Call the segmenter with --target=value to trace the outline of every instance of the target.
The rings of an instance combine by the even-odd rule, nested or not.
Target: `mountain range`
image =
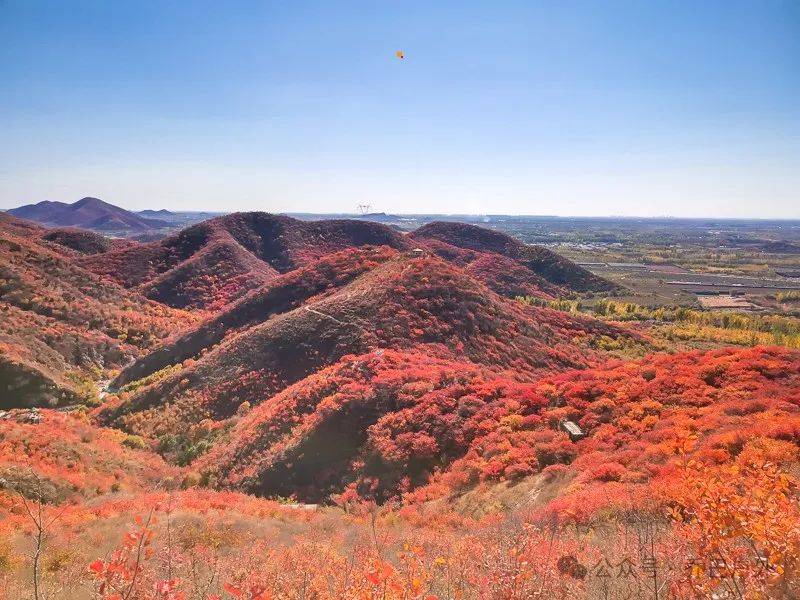
[[[131,212],[98,199],[90,197],[86,197],[71,204],[55,201],[43,201],[36,204],[31,204],[12,209],[6,212],[16,217],[37,222],[46,226],[65,227],[75,227],[106,232],[141,232],[170,226],[168,222]]]

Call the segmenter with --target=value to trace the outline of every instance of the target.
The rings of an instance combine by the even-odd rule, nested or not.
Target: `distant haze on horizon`
[[[800,2],[786,0],[671,2],[606,1],[410,2],[197,2],[193,3],[9,0],[0,3],[0,209],[52,199],[68,203],[90,195],[128,209],[353,213],[367,203],[373,212],[432,214],[800,218]]]

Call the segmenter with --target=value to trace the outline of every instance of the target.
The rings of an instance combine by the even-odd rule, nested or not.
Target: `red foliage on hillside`
[[[278,273],[285,273],[314,261],[329,253],[363,245],[386,245],[398,249],[409,249],[410,243],[402,235],[381,224],[354,220],[331,220],[312,222],[263,213],[236,213],[197,224],[165,239],[131,248],[86,258],[82,265],[127,287],[138,287],[147,297],[175,307],[216,310],[268,281]],[[409,237],[416,243],[420,243],[447,260],[464,268],[499,293],[508,296],[524,295],[545,297],[562,295],[564,288],[578,290],[609,290],[614,286],[544,248],[528,247],[507,235],[477,227],[451,223],[432,223],[421,228]]]
[[[343,358],[339,363],[306,378],[248,413],[227,435],[227,443],[218,443],[207,457],[201,458],[198,465],[220,484],[266,495],[294,495],[312,501],[324,500],[358,480],[361,484],[361,493],[384,498],[427,482],[434,468],[446,466],[454,459],[463,456],[478,430],[488,404],[496,408],[513,398],[517,408],[524,399],[534,404],[534,384],[524,384],[493,376],[475,364],[449,361],[415,353],[379,350],[367,354]]]
[[[520,600],[543,597],[565,600],[573,598],[707,598],[719,593],[738,598],[796,598],[800,584],[796,571],[800,552],[796,478],[758,460],[737,460],[736,469],[686,470],[687,479],[674,490],[679,503],[669,521],[643,511],[631,519],[605,520],[592,529],[543,521],[527,511],[512,511],[505,519],[495,514],[476,520],[447,511],[441,503],[395,510],[350,498],[344,510],[280,503],[239,494],[195,489],[104,498],[91,503],[43,508],[47,537],[38,562],[14,550],[37,539],[34,520],[20,507],[0,523],[0,556],[4,558],[5,576],[0,581],[0,593],[9,598],[32,597],[31,574],[41,567],[38,590],[44,597],[162,600],[193,598],[279,598],[421,600],[456,598],[467,600]]]
[[[0,421],[0,508],[7,508],[13,498],[8,497],[15,493],[53,503],[67,500],[90,499],[114,492],[141,492],[170,477],[179,477],[179,470],[166,464],[160,457],[148,450],[142,441],[116,430],[94,427],[82,413],[68,414],[45,409],[39,411],[15,410],[4,414]]]
[[[499,254],[462,248],[432,238],[424,240],[424,246],[441,258],[462,268],[500,295],[512,298],[519,296],[530,296],[550,299],[568,294],[568,289],[554,284],[525,266],[519,261]]]
[[[149,301],[116,285],[104,282],[75,264],[75,252],[41,238],[46,230],[7,216],[0,222],[0,367],[0,406],[5,407],[73,401],[86,394],[85,384],[102,369],[117,367],[155,345],[157,341],[195,320],[192,316]]]
[[[271,266],[255,257],[237,244],[218,240],[210,243],[186,260],[169,270],[140,285],[136,289],[145,296],[153,300],[178,308],[193,308],[214,311],[241,297],[247,291],[258,288],[278,275]]]
[[[429,252],[406,252],[413,245],[384,227],[354,222],[310,223],[255,213],[214,220],[157,243],[103,252],[105,239],[71,231],[49,231],[0,213],[0,408],[74,401],[93,395],[97,378],[139,356],[115,381],[123,386],[90,416],[143,437],[96,426],[80,409],[68,414],[47,410],[0,411],[0,596],[38,597],[159,598],[311,594],[315,597],[494,598],[612,596],[592,565],[638,548],[640,565],[657,563],[658,580],[639,577],[625,597],[655,597],[660,589],[676,597],[796,597],[800,539],[796,466],[800,457],[800,352],[760,347],[650,356],[634,362],[611,361],[594,349],[608,342],[648,345],[628,329],[586,317],[510,301],[513,295],[559,296],[567,289],[606,289],[569,262],[491,231],[436,223],[411,237]],[[338,508],[269,501],[228,491],[173,490],[181,487],[209,486],[337,504]],[[166,303],[219,311],[175,311],[77,266],[78,260]],[[188,469],[169,467],[153,450]],[[575,523],[597,526],[588,536]],[[452,509],[486,518],[469,520]],[[510,515],[489,514],[513,506]]]
[[[443,256],[447,251],[444,244],[457,248],[490,254],[488,261],[495,255],[500,255],[518,262],[523,267],[554,285],[581,292],[594,291],[611,291],[618,289],[616,285],[594,274],[563,257],[541,246],[529,246],[504,233],[468,224],[453,222],[432,222],[412,232],[409,237],[417,243],[428,244],[433,241],[438,242],[430,247]],[[542,290],[549,293],[546,287]]]
[[[596,488],[614,484],[643,484],[655,477],[669,477],[679,453],[690,453],[699,460],[713,464],[729,463],[742,452],[748,441],[766,438],[786,447],[786,452],[795,454],[800,443],[800,352],[779,348],[754,347],[654,356],[642,361],[615,364],[603,369],[560,375],[540,383],[537,389],[555,405],[545,413],[551,425],[568,418],[578,424],[588,435],[576,444],[576,457],[568,471],[575,477],[570,488],[575,497],[565,496],[559,501],[558,511],[590,513],[589,505],[581,505],[587,497],[601,498]]]
[[[280,273],[288,272],[332,252],[365,245],[386,245],[397,248],[407,247],[403,237],[389,228],[379,224],[360,221],[334,220],[308,222],[282,216],[256,212],[226,215],[197,224],[163,240],[125,250],[87,258],[82,264],[88,268],[127,287],[139,286],[145,296],[176,307],[217,308],[238,298]]]
[[[729,463],[755,438],[776,440],[770,446],[773,458],[782,444],[784,457],[796,456],[800,435],[800,353],[773,347],[654,356],[646,361],[566,373],[534,383],[521,383],[491,374],[475,365],[386,350],[349,358],[294,385],[245,415],[197,465],[219,484],[262,494],[292,495],[317,501],[355,484],[360,494],[383,499],[429,483],[427,487],[406,496],[408,501],[448,495],[491,480],[513,480],[542,471],[570,482],[567,492],[550,506],[555,513],[581,519],[594,516],[602,507],[627,502],[651,491],[650,481],[669,481],[681,452],[690,452],[696,459],[711,464]],[[561,426],[567,419],[579,425],[585,437],[573,442]]]
[[[501,297],[459,269],[437,258],[412,258],[400,256],[370,270],[338,290],[230,336],[198,360],[138,391],[123,402],[106,407],[101,414],[104,420],[152,434],[154,422],[167,431],[188,418],[182,406],[198,417],[224,418],[233,414],[242,402],[258,404],[290,384],[349,354],[359,354],[371,348],[415,349],[421,353],[463,358],[501,370],[515,370],[515,378],[530,378],[543,373],[589,364],[593,354],[575,344],[575,338],[597,335],[628,336],[622,329],[588,318],[581,318],[547,309],[525,306]],[[164,419],[165,411],[175,413]],[[151,410],[162,413],[161,420]],[[161,401],[170,398],[168,406]]]
[[[199,356],[201,352],[211,348],[229,336],[236,334],[265,321],[275,315],[293,310],[309,299],[324,293],[329,294],[366,272],[398,255],[397,251],[385,246],[379,247],[366,246],[359,248],[351,248],[327,255],[307,265],[276,277],[260,288],[253,291],[187,332],[172,339],[123,370],[113,383],[117,387],[152,374],[161,369]]]
[[[32,222],[21,219],[13,216],[7,212],[0,212],[0,230],[12,234],[19,236],[26,236],[39,237],[47,230],[43,227]]]

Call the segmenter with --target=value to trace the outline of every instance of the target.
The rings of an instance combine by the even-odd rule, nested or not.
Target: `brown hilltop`
[[[416,243],[423,245],[433,243],[431,249],[441,255],[448,251],[445,245],[491,255],[500,255],[513,260],[552,285],[579,292],[597,292],[614,291],[618,286],[595,275],[558,254],[540,246],[529,246],[504,233],[468,224],[453,222],[433,222],[419,228],[410,234],[410,238]]]
[[[86,267],[127,287],[138,287],[146,296],[174,307],[207,308],[215,309],[233,301],[282,273],[293,270],[327,254],[350,247],[366,245],[386,245],[397,248],[405,248],[407,244],[401,235],[380,224],[351,220],[303,221],[289,217],[258,212],[226,215],[197,224],[163,240],[120,251],[87,258],[83,263]]]
[[[73,250],[78,253],[84,255],[98,254],[133,246],[135,242],[125,239],[107,237],[101,234],[90,231],[74,228],[56,228],[45,230],[42,236],[43,239]]]
[[[426,249],[449,262],[459,266],[484,283],[491,289],[501,295],[512,298],[519,296],[533,296],[549,299],[566,295],[570,292],[569,288],[554,284],[530,269],[521,262],[504,255],[458,247],[436,239],[419,240]]]
[[[613,285],[544,248],[529,247],[506,235],[478,227],[452,223],[433,223],[405,236],[382,224],[358,220],[303,221],[285,216],[256,212],[231,214],[200,223],[162,240],[83,258],[83,266],[126,287],[135,287],[147,297],[173,307],[218,310],[278,276],[304,266],[332,252],[368,245],[407,249],[419,245],[466,270],[500,294],[510,297],[521,295],[552,297],[575,291],[606,291],[614,289]]]

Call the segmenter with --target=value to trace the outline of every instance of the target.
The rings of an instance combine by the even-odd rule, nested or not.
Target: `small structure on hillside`
[[[410,253],[412,257],[416,258],[423,257],[425,253],[423,249],[421,248],[414,248]]]
[[[566,420],[561,422],[561,426],[562,430],[566,432],[570,436],[571,441],[576,442],[586,436],[579,426],[572,421]]]

